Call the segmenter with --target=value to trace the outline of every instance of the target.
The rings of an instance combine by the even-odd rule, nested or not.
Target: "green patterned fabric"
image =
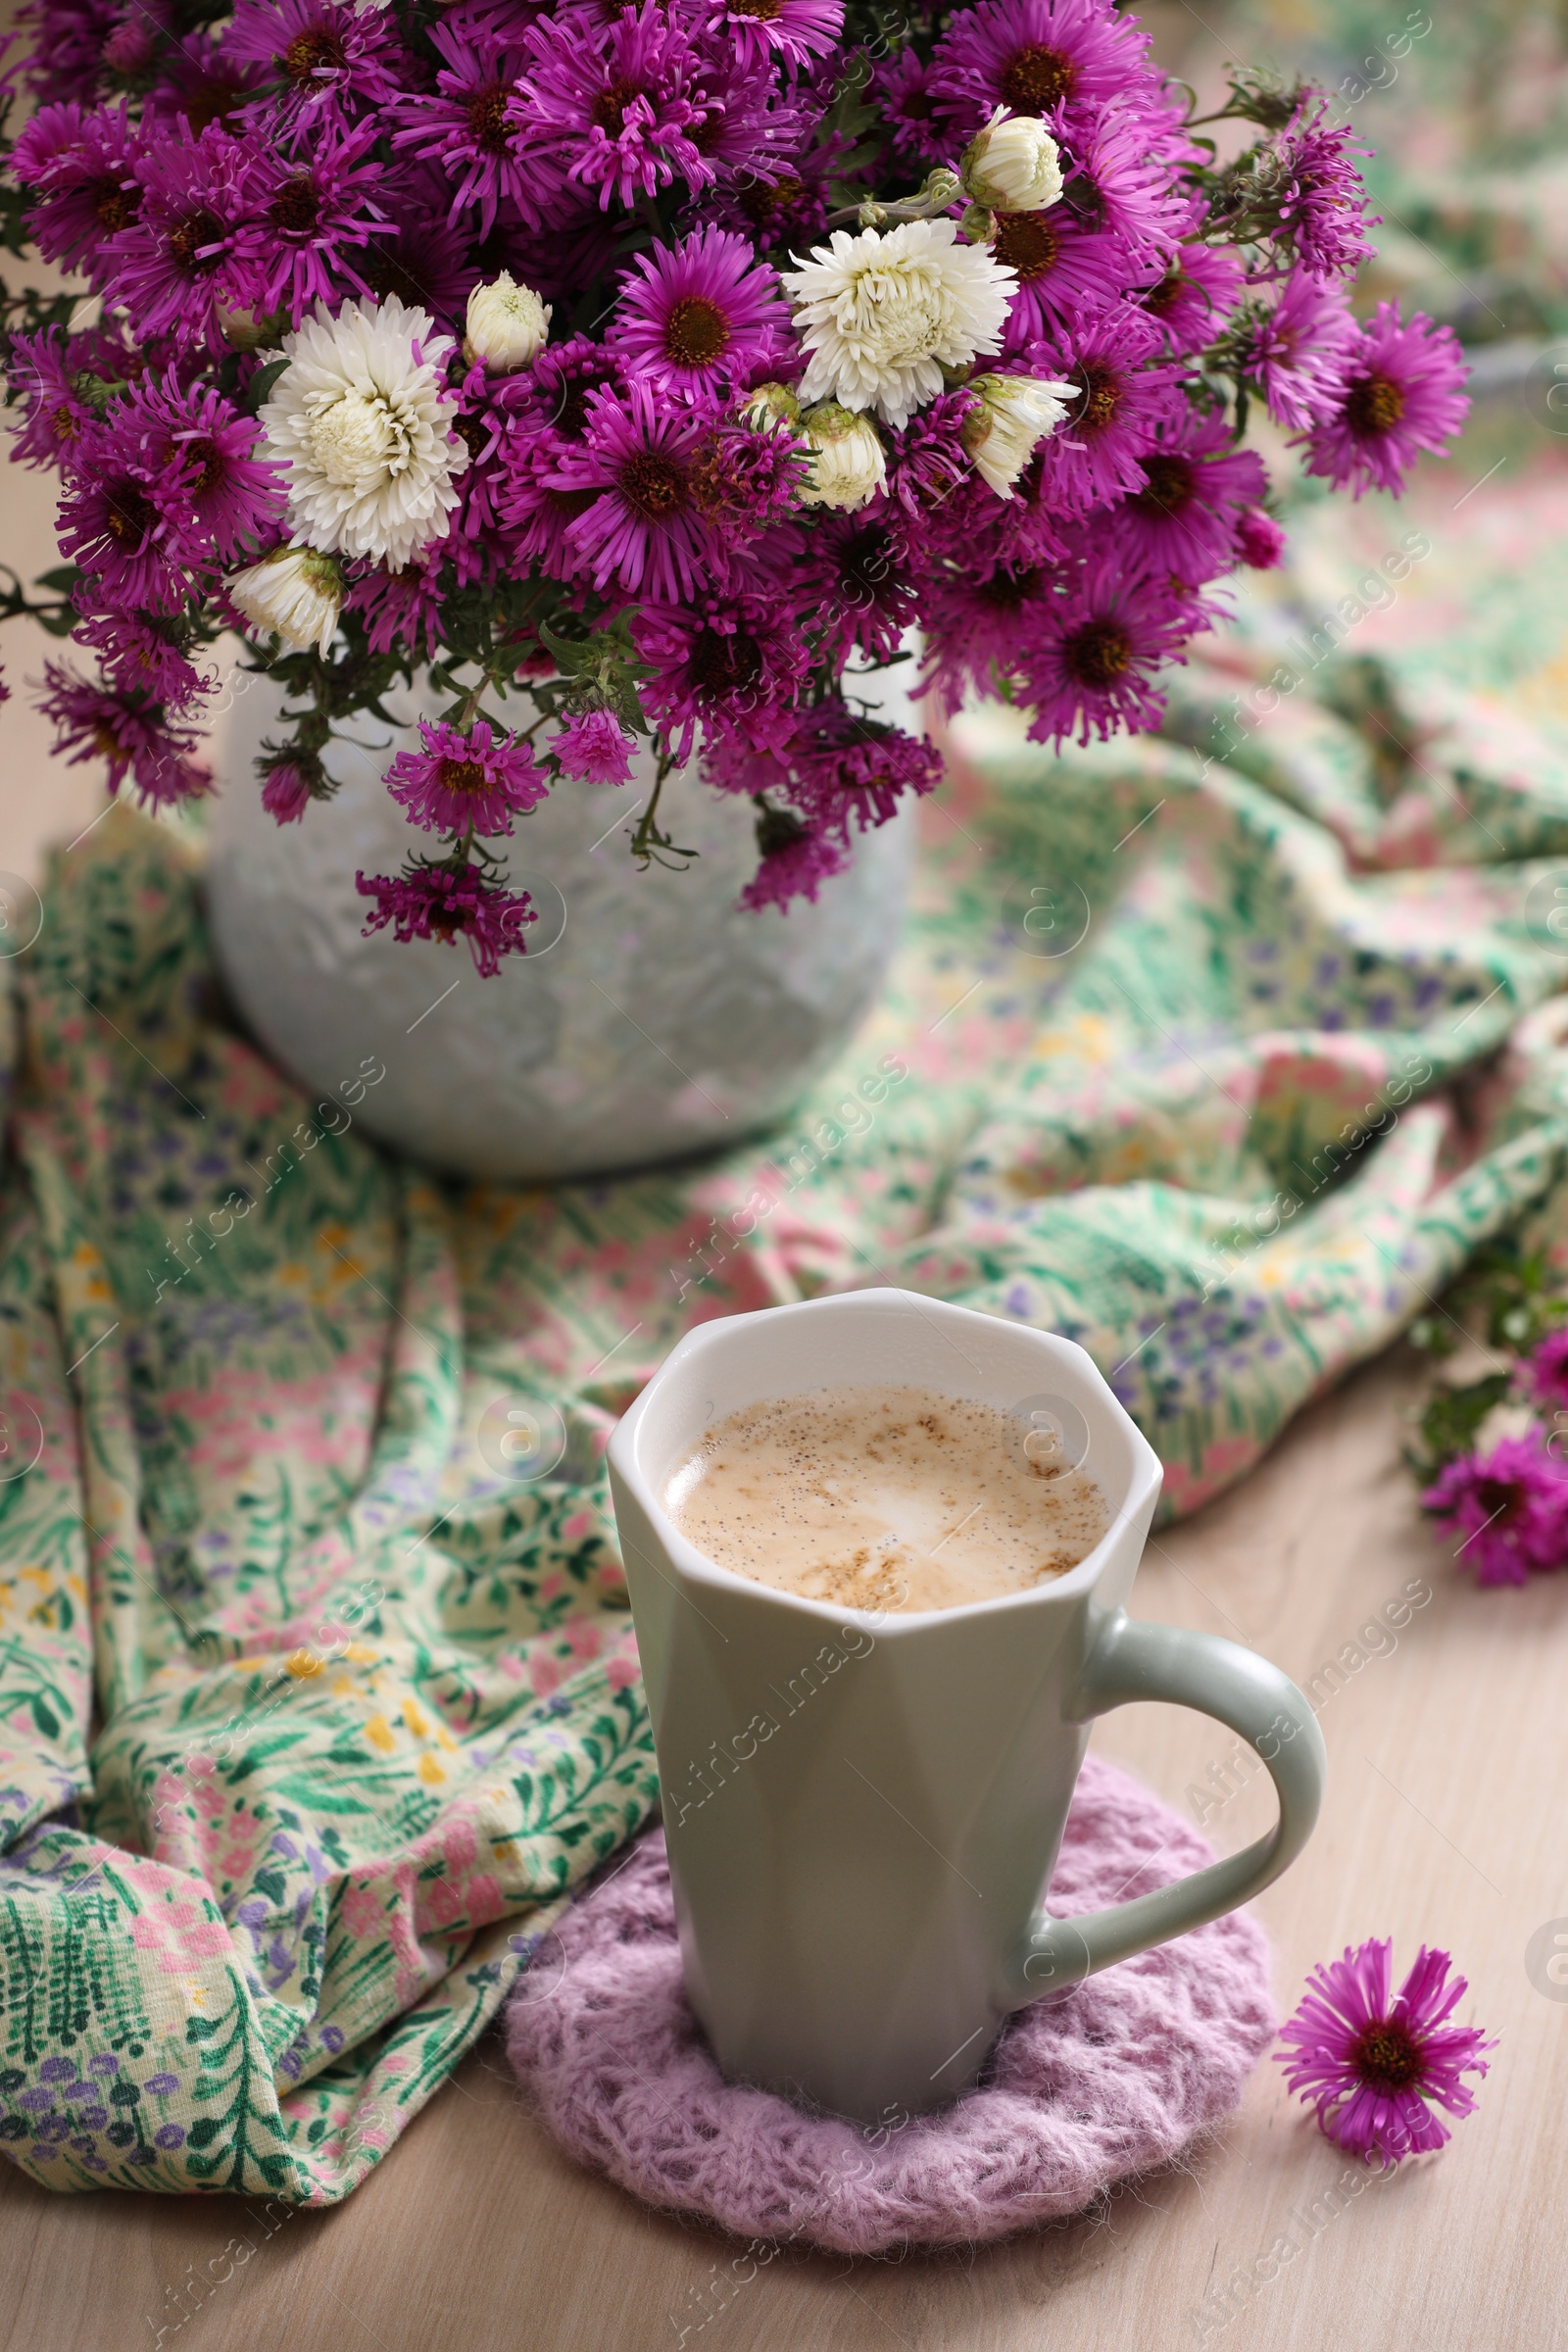
[[[437,1189],[364,1139],[376,1063],[313,1104],[236,1034],[212,982],[193,856],[169,832],[118,811],[58,867],[37,947],[4,969],[10,1137],[0,1226],[0,2147],[49,2186],[257,2191],[320,2204],[350,2191],[487,2025],[565,1893],[648,1816],[658,1788],[601,1458],[614,1417],[694,1320],[859,1283],[898,1283],[1072,1334],[1093,1352],[1166,1461],[1168,1510],[1187,1510],[1242,1474],[1305,1399],[1398,1330],[1481,1240],[1527,1209],[1549,1236],[1568,1130],[1561,906],[1568,907],[1568,741],[1561,724],[1568,528],[1540,484],[1489,508],[1480,533],[1436,521],[1391,602],[1346,587],[1407,524],[1373,507],[1331,541],[1305,514],[1296,586],[1257,588],[1215,664],[1185,677],[1166,739],[1050,760],[1004,714],[956,722],[954,790],[931,814],[918,907],[888,1002],[785,1133],[695,1170],[548,1192]],[[538,1426],[548,1469],[519,1480],[500,1440]],[[1314,662],[1300,648],[1324,609],[1342,613],[1341,648]],[[1484,612],[1461,669],[1450,648],[1454,610]]]

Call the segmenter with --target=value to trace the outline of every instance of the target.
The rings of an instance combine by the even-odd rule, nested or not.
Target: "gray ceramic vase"
[[[277,734],[280,697],[270,679],[243,677],[214,746],[220,788],[209,831],[208,908],[216,958],[238,1010],[264,1048],[310,1088],[332,1089],[373,1055],[388,1073],[356,1112],[366,1130],[411,1158],[443,1171],[502,1179],[551,1179],[647,1165],[737,1142],[783,1118],[858,1024],[876,998],[900,931],[912,840],[910,811],[860,840],[850,868],[788,911],[738,912],[735,900],[756,864],[751,807],[715,796],[689,771],[667,780],[660,810],[675,840],[701,853],[685,871],[634,867],[627,831],[653,783],[646,757],[627,787],[562,786],[517,824],[509,850],[512,885],[529,890],[541,918],[495,979],[478,979],[466,948],[367,935],[355,871],[390,873],[432,839],[408,825],[380,777],[429,701],[393,698],[400,734],[363,719],[329,757],[340,793],[282,828],[263,810],[253,762],[264,736]],[[887,715],[919,728],[894,676],[863,682]]]

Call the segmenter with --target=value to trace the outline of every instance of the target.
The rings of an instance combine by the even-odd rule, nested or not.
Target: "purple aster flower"
[[[1476,2095],[1462,2078],[1490,2071],[1483,2053],[1497,2046],[1479,2030],[1446,2023],[1469,1986],[1462,1975],[1449,1979],[1450,1954],[1422,1946],[1396,1996],[1392,1994],[1392,1939],[1369,1939],[1338,1961],[1314,1968],[1300,2005],[1279,2034],[1286,2047],[1275,2052],[1291,2090],[1315,2107],[1320,2128],[1334,2143],[1367,2163],[1375,2157],[1388,2169],[1408,2155],[1441,2149],[1451,2134],[1433,2108],[1460,2118],[1474,2111]]]
[[[469,729],[420,720],[421,750],[400,752],[384,775],[390,795],[403,806],[411,821],[429,831],[486,835],[511,834],[514,814],[527,812],[548,795],[549,781],[535,766],[530,747],[510,734],[496,738],[487,722],[478,719]]]
[[[549,478],[550,486],[570,496],[590,492],[592,501],[566,526],[566,534],[602,592],[612,580],[628,597],[643,592],[668,602],[693,597],[726,566],[722,548],[698,507],[694,465],[708,420],[697,413],[660,408],[647,386],[633,383],[621,400],[607,390],[590,394],[584,443],[562,453]]]
[[[766,173],[740,171],[706,197],[705,204],[719,220],[750,237],[760,252],[801,251],[820,237],[830,210],[829,185],[839,173],[849,143],[840,132],[821,134],[815,146],[784,148],[766,168]]]
[[[588,427],[590,396],[601,390],[624,392],[626,380],[618,360],[610,350],[586,336],[578,335],[543,350],[532,364],[531,376],[539,416],[552,432],[565,442],[580,442]]]
[[[1549,1410],[1568,1409],[1568,1325],[1547,1333],[1539,1343],[1528,1360],[1527,1376],[1531,1392],[1539,1402]]]
[[[639,256],[625,280],[605,339],[631,378],[645,380],[665,394],[688,400],[750,381],[756,366],[765,363],[789,319],[773,270],[758,264],[753,246],[743,238],[710,226],[669,248]]]
[[[1074,735],[1086,746],[1095,734],[1102,741],[1122,727],[1133,733],[1157,725],[1166,697],[1153,684],[1153,676],[1166,661],[1182,659],[1180,648],[1196,623],[1192,604],[1174,593],[1168,581],[1132,572],[1123,557],[1108,548],[1089,557],[1067,594],[1043,609],[1040,629],[1021,663],[1035,714],[1029,733],[1036,740],[1059,743]]]
[[[160,378],[146,376],[113,410],[102,434],[102,448],[123,452],[127,460],[154,467],[176,466],[182,469],[189,515],[210,546],[225,559],[250,551],[274,532],[286,504],[284,486],[274,466],[255,455],[260,440],[257,423],[210,386],[182,389],[172,367]],[[101,462],[100,446],[94,444],[94,463]],[[194,548],[193,536],[183,540],[188,551]]]
[[[564,775],[593,784],[621,785],[630,779],[633,742],[613,712],[607,709],[597,709],[570,716],[551,744]]]
[[[295,327],[318,299],[332,305],[347,292],[365,293],[373,290],[359,269],[365,240],[394,227],[376,198],[386,179],[384,168],[370,153],[377,140],[377,125],[372,121],[338,143],[313,137],[310,154],[294,160],[269,155],[259,172],[256,199],[262,222],[245,283],[245,301],[260,316],[284,308]]]
[[[402,571],[368,570],[351,583],[345,598],[346,605],[364,614],[370,652],[382,655],[396,648],[406,648],[416,660],[429,656],[442,644],[441,615],[445,598],[440,582],[439,553],[434,561],[425,564],[417,555]]]
[[[913,416],[904,427],[884,435],[888,465],[887,495],[912,517],[920,517],[933,508],[942,507],[973,474],[973,462],[963,445],[962,429],[979,397],[962,386],[940,395]]]
[[[1447,441],[1459,430],[1471,405],[1462,388],[1468,371],[1453,331],[1419,313],[1404,322],[1396,303],[1381,302],[1347,353],[1341,405],[1306,437],[1308,473],[1329,479],[1337,488],[1350,486],[1356,498],[1373,488],[1397,492],[1420,451],[1442,454]]]
[[[1139,275],[1147,280],[1167,270],[1188,214],[1186,204],[1173,186],[1169,161],[1160,151],[1146,108],[1123,104],[1102,116],[1071,141],[1071,163],[1064,179],[1061,207],[1089,227],[1114,235],[1139,265]]]
[[[966,568],[964,575],[938,581],[923,602],[922,618],[925,646],[922,687],[934,691],[950,715],[960,709],[970,688],[983,697],[995,698],[1001,684],[1015,677],[1026,650],[1039,638],[1051,590],[1051,573],[1035,566],[999,564],[983,571]]]
[[[118,692],[126,693],[139,703],[157,703],[185,711],[216,689],[216,676],[198,672],[181,649],[181,624],[147,614],[131,615],[114,606],[102,612],[89,611],[73,633],[74,642],[100,655],[107,682]],[[83,608],[83,584],[78,584],[74,601]]]
[[[795,68],[808,67],[812,59],[829,57],[841,38],[844,19],[843,0],[714,0],[713,23],[733,44],[742,65],[764,69],[775,59]]]
[[[19,183],[39,192],[26,217],[28,232],[45,260],[64,265],[84,261],[90,269],[101,241],[131,225],[142,198],[133,168],[142,145],[123,100],[116,111],[105,108],[89,113],[75,103],[43,106],[20,133],[10,167]]]
[[[596,28],[585,11],[541,18],[524,34],[527,62],[512,105],[512,122],[528,151],[549,159],[575,182],[597,190],[603,209],[613,199],[628,208],[681,177],[692,190],[710,184],[714,175],[693,140],[706,119],[699,58],[688,24],[647,0]]]
[[[1215,338],[1240,298],[1245,279],[1245,263],[1232,246],[1188,242],[1179,246],[1163,276],[1137,294],[1138,305],[1159,327],[1170,350],[1183,355],[1199,351]]]
[[[1464,1454],[1447,1463],[1421,1496],[1422,1504],[1447,1536],[1462,1537],[1455,1556],[1474,1571],[1480,1586],[1525,1585],[1532,1570],[1550,1570],[1568,1563],[1568,1470],[1550,1453],[1539,1425],[1522,1436],[1502,1439],[1485,1455]]]
[[[1079,393],[1068,416],[1037,451],[1040,501],[1054,513],[1065,514],[1102,506],[1143,487],[1141,460],[1160,430],[1188,413],[1175,369],[1166,365],[1149,365],[1162,347],[1158,327],[1128,305],[1111,312],[1071,318],[1055,335],[1018,355],[1016,364],[1032,376],[1074,383]]]
[[[1281,524],[1262,508],[1249,507],[1242,510],[1236,523],[1236,546],[1241,562],[1250,567],[1261,569],[1275,568],[1283,564],[1288,536]]]
[[[794,731],[793,704],[810,672],[811,657],[788,601],[743,592],[726,597],[708,593],[682,604],[643,603],[631,624],[639,655],[654,671],[639,687],[645,709],[656,717],[678,760],[689,760],[700,723],[710,734],[732,734],[756,750],[781,747]]]
[[[846,705],[829,703],[803,717],[788,747],[791,799],[812,823],[847,845],[852,825],[861,832],[890,821],[906,791],[925,796],[942,781],[942,759],[930,742],[850,710]]]
[[[1272,153],[1271,200],[1298,264],[1317,276],[1352,275],[1360,262],[1373,256],[1375,249],[1366,239],[1366,190],[1353,158],[1372,151],[1353,145],[1353,126],[1326,127],[1326,107],[1314,97],[1305,99]]]
[[[938,122],[937,84],[932,69],[910,45],[878,66],[867,98],[875,108],[883,132],[891,137],[897,157],[916,167],[946,161],[953,142]]]
[[[57,724],[56,754],[73,750],[68,764],[78,764],[97,756],[109,763],[108,790],[115,794],[128,771],[143,802],[162,806],[204,795],[211,788],[211,772],[191,759],[199,740],[194,732],[170,725],[166,709],[126,693],[83,681],[58,663],[45,663],[45,682],[51,690],[38,707]]]
[[[159,76],[144,101],[143,126],[163,130],[183,123],[193,136],[213,123],[227,124],[260,96],[275,69],[271,61],[243,63],[230,57],[204,32],[196,32],[174,43],[161,59]]]
[[[409,308],[426,308],[443,325],[453,326],[463,321],[468,295],[483,273],[469,259],[469,238],[440,213],[410,204],[394,179],[384,200],[397,216],[397,227],[376,232],[353,258],[355,270],[369,292],[382,300],[395,295]]]
[[[512,91],[524,61],[523,51],[473,20],[456,13],[428,27],[428,38],[442,60],[434,94],[413,93],[401,102],[408,121],[394,135],[394,144],[439,166],[453,184],[450,209],[454,218],[468,207],[476,207],[479,235],[490,233],[501,202],[508,199],[526,219],[538,223],[555,189],[537,162],[524,163],[508,118]]]
[[[803,897],[814,904],[822,881],[844,870],[848,862],[847,851],[840,843],[791,809],[776,808],[764,802],[759,813],[757,832],[760,860],[757,873],[741,892],[739,906],[756,913],[770,906],[784,912],[793,899]]]
[[[122,609],[171,614],[182,610],[191,591],[187,564],[202,555],[201,543],[189,531],[189,468],[176,458],[158,459],[127,447],[117,431],[96,427],[78,439],[74,452],[74,470],[59,509],[58,533],[61,554],[94,577],[97,602],[109,601]]]
[[[138,218],[106,246],[102,268],[112,272],[116,299],[123,304],[138,336],[168,335],[178,344],[223,349],[217,322],[221,309],[235,305],[243,269],[257,241],[253,210],[259,151],[215,124],[194,137],[172,136],[155,141],[135,166],[143,196]]]
[[[264,808],[279,825],[301,821],[315,795],[311,788],[311,780],[296,760],[281,757],[269,766],[261,797]]]
[[[31,0],[18,12],[17,24],[26,43],[19,73],[31,95],[39,101],[80,101],[98,96],[104,75],[104,48],[116,29],[122,14],[122,0]]]
[[[874,662],[886,662],[896,654],[904,634],[918,618],[921,576],[918,536],[898,506],[885,506],[849,514],[825,513],[810,537],[810,570],[801,584],[803,595],[818,605],[825,626],[821,645],[838,661],[857,649]]]
[[[400,47],[391,10],[358,9],[346,0],[239,0],[220,53],[229,68],[260,69],[275,84],[277,92],[245,112],[265,133],[292,136],[307,130],[313,139],[327,131],[348,127],[364,111],[385,107],[397,98],[413,72]]]
[[[528,893],[514,894],[488,878],[479,866],[460,860],[450,865],[418,865],[400,877],[356,875],[358,893],[376,902],[364,929],[367,936],[390,924],[399,943],[432,939],[451,946],[460,935],[466,939],[479,977],[494,977],[504,955],[525,953],[524,926],[538,919]]]
[[[1046,211],[996,214],[997,231],[990,250],[997,261],[1014,270],[1017,279],[1004,334],[1004,349],[1012,353],[1077,316],[1112,311],[1125,291],[1152,282],[1160,273],[1159,259],[1143,260],[1120,235],[1095,228],[1060,204]]]
[[[1343,402],[1347,356],[1358,337],[1344,288],[1322,281],[1298,267],[1293,270],[1275,307],[1250,332],[1242,358],[1243,368],[1255,379],[1274,419],[1294,432],[1308,429],[1334,413]]]
[[[1188,409],[1173,424],[1160,428],[1155,444],[1139,461],[1144,483],[1116,511],[1117,542],[1134,564],[1168,572],[1191,585],[1200,585],[1234,563],[1239,510],[1256,506],[1267,492],[1267,478],[1261,460],[1254,452],[1235,448],[1233,432],[1223,413],[1204,417]]]
[[[1108,0],[983,0],[979,7],[955,12],[949,32],[938,45],[929,77],[943,115],[963,144],[1000,104],[1021,116],[1048,117],[1064,108],[1083,113],[1108,105],[1147,75],[1148,35],[1136,20],[1120,15]]]
[[[66,339],[59,329],[47,329],[36,335],[16,334],[12,337],[6,372],[13,394],[24,403],[24,421],[15,433],[11,455],[14,462],[62,469],[74,463],[76,444],[96,426],[112,396],[122,392],[142,362],[124,347],[115,329],[99,329]]]

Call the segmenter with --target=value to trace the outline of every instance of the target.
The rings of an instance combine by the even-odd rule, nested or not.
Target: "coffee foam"
[[[774,1589],[850,1609],[908,1611],[952,1608],[1019,1592],[1076,1567],[1104,1534],[1110,1518],[1103,1494],[1089,1475],[1040,1447],[1028,1423],[992,1405],[911,1386],[832,1386],[749,1406],[711,1427],[669,1475],[662,1497],[668,1515],[687,1540],[712,1561]]]

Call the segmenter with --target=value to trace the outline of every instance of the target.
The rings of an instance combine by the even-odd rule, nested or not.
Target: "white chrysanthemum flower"
[[[290,362],[259,413],[264,454],[279,463],[288,486],[290,530],[307,545],[404,568],[417,550],[446,534],[459,494],[453,482],[469,465],[467,449],[448,428],[460,402],[445,389],[444,366],[454,340],[435,331],[430,316],[391,295],[384,300],[346,301],[335,318],[318,302],[315,316],[282,340],[280,355]]]
[[[488,372],[511,372],[528,364],[545,345],[553,311],[529,285],[518,283],[504,270],[494,280],[476,285],[468,296],[463,356],[469,367],[482,363]]]
[[[1013,485],[1042,439],[1055,430],[1069,412],[1069,404],[1080,396],[1078,388],[1066,382],[1023,376],[985,374],[971,379],[968,388],[980,395],[980,406],[967,416],[960,431],[963,444],[985,482],[1000,498],[1012,498]]]
[[[905,222],[890,230],[840,231],[781,280],[795,307],[795,325],[811,357],[799,389],[804,401],[829,398],[854,411],[874,409],[884,421],[897,427],[944,389],[943,368],[958,368],[999,350],[1016,273],[982,247],[958,244],[955,222],[943,218]]]
[[[812,466],[801,488],[802,504],[852,512],[867,504],[886,483],[886,455],[876,426],[866,415],[827,402],[804,415],[799,429],[813,454]]]
[[[288,650],[303,651],[315,646],[324,659],[335,633],[344,586],[341,568],[331,557],[309,548],[284,547],[230,578],[225,584],[229,598],[246,618],[260,630],[277,633]]]
[[[1035,118],[1010,116],[1006,108],[1000,105],[960,158],[960,173],[965,191],[976,204],[990,211],[1020,212],[1048,209],[1061,198],[1063,185],[1057,145],[1042,122]]]

